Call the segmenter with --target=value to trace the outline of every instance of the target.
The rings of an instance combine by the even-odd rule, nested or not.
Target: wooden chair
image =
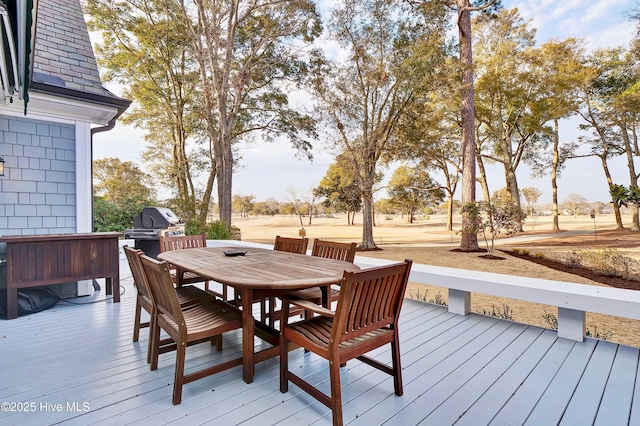
[[[402,263],[375,268],[353,273],[345,272],[341,284],[339,298],[335,312],[305,300],[283,298],[283,310],[280,341],[280,391],[285,394],[288,390],[288,381],[292,382],[332,410],[334,425],[343,425],[340,377],[340,365],[355,358],[394,377],[394,393],[399,396],[403,393],[398,332],[398,321],[412,261],[406,260]],[[288,369],[288,350],[290,342],[303,347],[329,361],[330,395],[323,393]],[[391,344],[392,360],[392,367],[364,355],[372,350],[386,344]],[[286,324],[291,303],[307,310],[311,310],[320,315],[290,324]]]
[[[274,250],[300,254],[306,254],[308,243],[308,238],[296,238],[282,237],[278,235],[275,239],[274,246]]]
[[[275,307],[275,295],[273,292],[265,291],[254,291],[254,302],[259,301],[260,303],[261,320],[264,324],[268,318],[269,324],[273,329],[278,313]],[[308,238],[296,238],[282,237],[278,235],[275,239],[274,246],[274,250],[300,254],[306,254],[308,243]],[[268,311],[267,308],[267,302],[268,304]]]
[[[327,258],[345,261],[352,263],[354,262],[357,244],[355,243],[344,243],[328,241],[327,240],[315,239],[312,249],[312,256]],[[318,288],[310,288],[308,289],[300,290],[292,293],[296,298],[308,300],[318,305],[322,304],[322,291]],[[339,296],[339,289],[328,286],[328,298],[329,308],[331,303],[337,301]],[[305,318],[309,317],[311,313],[305,310]]]
[[[143,268],[140,256],[144,254],[141,250],[123,246],[137,290],[136,306],[134,317],[133,343],[139,341],[139,332],[141,328],[152,327],[151,323],[155,320],[155,312],[151,297],[151,293],[145,272]],[[179,304],[184,307],[196,303],[203,301],[211,300],[214,296],[210,295],[204,291],[194,286],[187,286],[176,289]],[[167,339],[159,342],[162,353],[172,349],[171,345],[174,343],[171,339]],[[142,308],[150,315],[150,322],[141,322],[141,314]],[[152,340],[150,335],[148,340],[147,363],[150,363]]]
[[[160,246],[160,252],[193,248],[207,247],[206,235],[201,235],[160,236],[159,242]],[[205,290],[209,291],[224,300],[227,300],[227,286],[223,284],[221,293],[209,289],[209,281],[204,279],[193,272],[187,271],[181,271],[182,277],[178,278],[176,269],[173,265],[169,264],[172,276],[172,280],[177,285],[179,281],[183,284],[192,284],[201,282],[205,282]]]
[[[161,328],[176,342],[176,360],[172,403],[176,405],[181,403],[183,385],[202,378],[242,364],[241,357],[184,375],[186,349],[189,344],[212,339],[222,335],[222,333],[242,328],[241,314],[239,310],[222,301],[212,298],[210,302],[204,303],[195,303],[184,308],[180,306],[167,263],[158,261],[142,254],[141,259],[151,292],[151,297],[155,310],[155,320],[151,327],[152,339],[151,370],[157,370],[159,347],[155,342],[159,341]]]

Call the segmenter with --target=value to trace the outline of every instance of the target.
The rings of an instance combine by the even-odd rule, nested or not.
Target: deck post
[[[565,338],[581,342],[584,341],[586,330],[586,314],[584,311],[558,307],[558,337]]]
[[[471,293],[467,291],[458,290],[449,288],[449,299],[448,304],[449,312],[462,315],[467,315],[471,310]]]

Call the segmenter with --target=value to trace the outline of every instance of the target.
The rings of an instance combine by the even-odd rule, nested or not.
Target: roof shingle
[[[38,9],[34,59],[34,72],[60,78],[66,88],[108,96],[115,96],[102,86],[97,64],[79,0],[48,0],[38,2]],[[33,80],[38,80],[36,75]]]

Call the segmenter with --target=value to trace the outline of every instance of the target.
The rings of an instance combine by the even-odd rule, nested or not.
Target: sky
[[[518,8],[523,19],[531,21],[531,26],[537,29],[536,42],[541,44],[551,39],[563,39],[569,37],[584,38],[587,49],[627,45],[635,33],[635,24],[629,21],[629,13],[636,5],[636,0],[502,0],[504,8]],[[268,143],[257,140],[241,144],[242,158],[236,165],[233,180],[233,193],[240,195],[253,195],[258,202],[272,197],[282,201],[289,201],[292,188],[298,195],[310,194],[313,187],[317,186],[332,162],[335,149],[320,141],[314,144],[313,161],[299,158],[286,139]],[[610,200],[600,161],[594,158],[571,159],[558,181],[558,194],[560,203],[571,194],[580,194],[590,202]],[[143,131],[118,123],[112,131],[95,134],[93,151],[95,159],[115,157],[123,161],[134,161],[144,170],[141,154],[144,149]],[[532,179],[528,170],[521,165],[517,172],[519,188],[534,186],[543,193],[538,201],[539,205],[551,202],[551,184],[548,178]],[[614,161],[611,166],[614,182],[628,185],[628,172],[624,159]],[[566,141],[577,138],[580,134],[576,129],[579,121],[574,119],[560,123],[560,138]],[[504,187],[504,175],[500,166],[490,166],[488,177],[490,190],[494,191]],[[291,100],[297,105],[303,106],[306,98],[299,94]],[[392,168],[383,171],[386,181],[393,172]],[[115,93],[120,94],[117,86],[106,86]],[[328,2],[324,1],[321,6],[322,10],[326,10]]]

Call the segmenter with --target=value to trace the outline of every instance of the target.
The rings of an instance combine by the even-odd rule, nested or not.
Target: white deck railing
[[[586,312],[590,312],[640,320],[640,291],[622,289],[524,277],[452,268],[440,267],[414,263],[411,270],[410,281],[418,283],[448,288],[449,294],[448,308],[450,312],[465,315],[471,312],[471,293],[479,293],[554,306],[558,307],[558,336],[578,341],[583,341],[586,333]],[[397,261],[360,256],[356,256],[355,263],[362,268],[386,265]],[[271,245],[238,241],[216,240],[208,240],[208,246],[246,246],[271,248]]]

